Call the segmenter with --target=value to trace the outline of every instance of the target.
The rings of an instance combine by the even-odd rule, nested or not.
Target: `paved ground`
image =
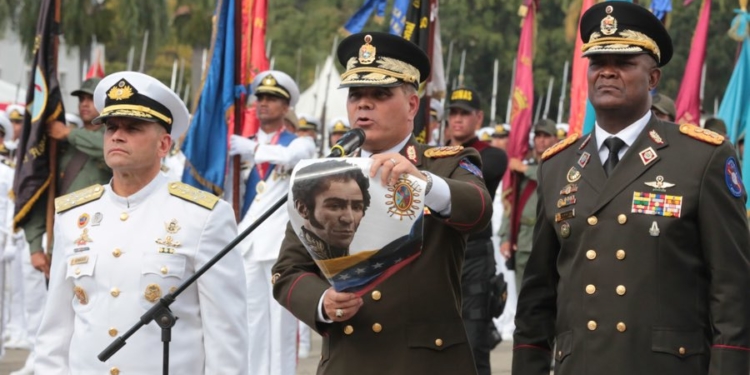
[[[492,375],[510,374],[511,354],[511,343],[507,342],[502,342],[491,354],[491,361],[493,368]],[[6,350],[6,355],[0,362],[0,375],[6,375],[22,366],[27,355],[27,351],[21,350]],[[298,368],[297,375],[315,375],[321,340],[317,337],[313,339],[313,348],[312,353],[308,359],[301,359]]]

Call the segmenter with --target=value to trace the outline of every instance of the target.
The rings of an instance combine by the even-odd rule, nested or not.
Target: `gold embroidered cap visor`
[[[298,114],[298,119],[299,117],[297,129],[300,130],[307,130],[318,131],[318,121],[313,117],[309,115],[303,114]]]
[[[337,51],[337,57],[340,63],[346,68],[341,77],[341,83],[339,88],[354,87],[395,87],[407,83],[418,89],[420,83],[426,80],[430,74],[430,62],[425,53],[416,45],[400,36],[379,32],[363,32],[348,36],[339,45]]]
[[[180,98],[170,89],[153,77],[137,72],[124,71],[111,74],[103,79],[96,87],[94,94],[94,105],[101,115],[92,121],[96,125],[111,117],[123,117],[155,122],[164,127],[169,133],[173,140],[179,138],[187,129],[189,122],[188,110]]]
[[[342,117],[337,117],[332,120],[329,127],[331,134],[341,134],[345,133],[351,129],[349,125],[348,120]]]
[[[659,66],[664,66],[672,59],[673,47],[671,38],[661,22],[647,8],[628,2],[610,1],[596,4],[587,10],[581,18],[580,27],[580,32],[583,43],[582,50],[584,56],[589,56],[597,54],[639,54],[648,53],[656,60]]]
[[[6,112],[8,116],[11,121],[23,121],[25,113],[25,109],[23,106],[16,104],[11,104],[6,107]]]
[[[293,107],[296,105],[300,95],[298,86],[290,76],[283,72],[275,70],[268,70],[260,73],[255,77],[251,85],[252,93],[257,96],[263,94],[275,96],[289,100],[289,105]]]

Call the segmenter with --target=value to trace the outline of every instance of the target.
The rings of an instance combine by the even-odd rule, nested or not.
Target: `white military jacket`
[[[96,356],[117,337],[125,333],[159,298],[178,286],[236,236],[236,226],[230,206],[216,197],[178,182],[168,182],[167,177],[160,173],[146,187],[127,198],[116,195],[110,185],[96,185],[56,199],[55,239],[48,298],[37,339],[35,373],[49,375],[58,374],[95,375],[159,374],[162,370],[161,330],[154,322],[143,327],[127,340],[127,344],[104,364]],[[173,329],[170,347],[170,374],[246,374],[248,357],[244,270],[239,252],[233,250],[176,299],[170,308],[178,319]]]
[[[294,167],[300,160],[314,158],[316,150],[312,138],[302,136],[295,139],[287,146],[260,144],[252,157],[254,163],[262,163],[266,162],[276,165],[264,184],[261,194],[257,194],[248,210],[239,223],[240,232],[248,227],[253,223],[282,197],[288,195],[289,185],[289,177]],[[246,260],[261,261],[275,260],[278,256],[288,219],[287,209],[284,205],[272,215],[238,245]],[[261,130],[258,134],[259,141],[261,137]]]

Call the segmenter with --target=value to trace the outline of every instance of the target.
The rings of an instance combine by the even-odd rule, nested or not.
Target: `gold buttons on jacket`
[[[616,293],[621,296],[626,294],[626,287],[622,285],[618,285],[616,288]]]
[[[435,340],[435,345],[438,347],[442,347],[443,343],[443,340],[439,338]]]
[[[616,327],[619,332],[625,332],[627,328],[625,324],[626,323],[620,322],[618,323],[617,323]]]
[[[686,349],[684,347],[680,347],[678,350],[678,353],[681,355],[685,355],[686,353]]]
[[[111,337],[115,337],[118,333],[118,330],[114,328],[110,328],[108,331],[108,333]]]
[[[80,275],[81,271],[80,268],[76,268],[74,272],[76,276],[77,275]]]
[[[118,375],[120,374],[120,370],[116,367],[112,367],[110,370],[110,374],[113,375]]]
[[[160,270],[161,273],[165,275],[168,273],[168,268],[166,266],[162,266]]]
[[[112,288],[110,294],[114,297],[118,297],[120,295],[120,291],[119,289],[115,287],[116,288]]]
[[[617,218],[618,223],[621,224],[621,225],[626,223],[627,221],[627,216],[624,214],[619,214]]]
[[[586,253],[586,255],[587,259],[592,260],[593,260],[596,258],[597,254],[595,250],[588,250]]]
[[[595,216],[591,216],[587,218],[587,220],[588,224],[592,226],[596,225],[598,222],[598,218]]]
[[[346,335],[350,335],[354,332],[354,328],[350,325],[346,325],[344,328],[344,332]]]
[[[117,248],[113,250],[112,254],[115,258],[119,258],[121,256],[122,252],[119,248]]]
[[[591,331],[593,331],[597,329],[597,322],[593,320],[590,320],[587,324],[587,328]]]
[[[374,301],[379,301],[382,297],[382,295],[380,291],[376,290],[371,293],[371,296]]]
[[[128,213],[124,212],[122,213],[121,213],[119,218],[120,218],[121,221],[126,221],[129,217]]]
[[[596,292],[596,288],[595,285],[591,284],[588,284],[585,289],[587,294],[589,294],[590,295],[595,293]]]
[[[619,260],[624,260],[626,256],[626,252],[623,250],[621,249],[616,251],[616,258]]]
[[[374,323],[372,327],[373,332],[378,333],[382,331],[382,325],[378,323]]]

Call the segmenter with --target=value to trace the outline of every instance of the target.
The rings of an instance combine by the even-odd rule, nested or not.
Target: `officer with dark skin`
[[[591,7],[581,18],[582,54],[589,58],[588,93],[597,118],[593,133],[580,138],[575,133],[546,151],[539,167],[538,205],[533,248],[523,279],[515,321],[513,375],[549,375],[551,358],[555,360],[555,375],[621,375],[644,374],[675,375],[734,375],[750,373],[750,292],[750,236],[745,207],[747,197],[735,151],[723,136],[693,125],[665,122],[652,115],[650,91],[658,86],[662,70],[672,57],[672,40],[661,22],[646,8],[627,2],[602,2]]]

